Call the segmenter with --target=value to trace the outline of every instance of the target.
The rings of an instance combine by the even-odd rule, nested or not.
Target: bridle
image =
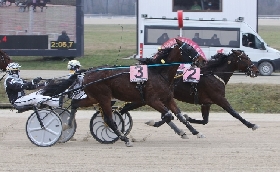
[[[241,51],[241,54],[237,56],[238,60],[237,59],[238,69],[241,67],[239,67],[240,63],[238,62],[243,62],[247,64],[247,69],[246,67],[245,73],[247,76],[251,76],[252,77],[256,75],[253,73],[253,69],[254,65],[253,63],[251,64],[246,63],[244,60],[241,60],[246,58],[241,58],[244,56],[244,52],[242,51]],[[247,59],[245,60],[247,60],[250,58],[247,56],[246,55]],[[235,53],[234,51],[233,53]]]
[[[200,67],[198,58],[200,55],[197,51],[196,54],[194,57],[190,56],[189,57],[192,61],[191,67],[192,66],[194,66],[199,67],[199,65]],[[184,42],[179,48],[181,51],[181,56],[183,52],[186,53],[188,52],[185,50],[184,49],[185,46],[189,46],[185,49],[190,50],[194,50],[192,46],[189,45]]]

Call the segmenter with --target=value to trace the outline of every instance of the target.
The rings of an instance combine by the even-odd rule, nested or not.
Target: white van
[[[229,52],[233,49],[237,49],[244,50],[245,52],[259,69],[261,75],[271,75],[272,72],[280,69],[280,53],[279,51],[268,46],[264,41],[247,23],[243,22],[241,17],[234,21],[227,21],[226,19],[217,21],[215,20],[197,20],[183,19],[182,37],[191,39],[198,44],[208,59],[209,59],[221,49],[225,54]],[[176,19],[148,18],[142,17],[141,22],[144,25],[139,25],[138,40],[138,58],[150,58],[164,42],[171,38],[178,37],[180,33],[178,26],[178,20]]]

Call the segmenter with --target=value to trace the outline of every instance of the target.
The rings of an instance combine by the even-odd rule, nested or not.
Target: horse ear
[[[175,38],[175,39],[178,45],[178,43],[181,43],[182,45],[182,41],[178,40],[180,39]]]

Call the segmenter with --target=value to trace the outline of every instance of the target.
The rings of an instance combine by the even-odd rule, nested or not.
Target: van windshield
[[[240,29],[238,28],[216,28],[210,27],[212,28],[198,27],[184,27],[182,31],[182,37],[185,37],[191,39],[195,42],[200,46],[222,47],[230,47],[239,48],[240,39],[239,35],[240,33]],[[162,41],[167,41],[163,39],[160,43],[159,38],[163,38],[162,34],[168,35],[168,38],[174,38],[179,36],[179,31],[178,27],[164,26],[145,26],[145,30],[144,43],[146,45],[160,45],[163,43]]]

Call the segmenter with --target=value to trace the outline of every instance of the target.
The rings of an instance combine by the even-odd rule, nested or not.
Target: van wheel
[[[266,76],[267,76],[271,75],[274,69],[273,68],[272,64],[270,62],[264,61],[266,62],[262,62],[262,63],[258,65],[258,69],[261,75]]]

